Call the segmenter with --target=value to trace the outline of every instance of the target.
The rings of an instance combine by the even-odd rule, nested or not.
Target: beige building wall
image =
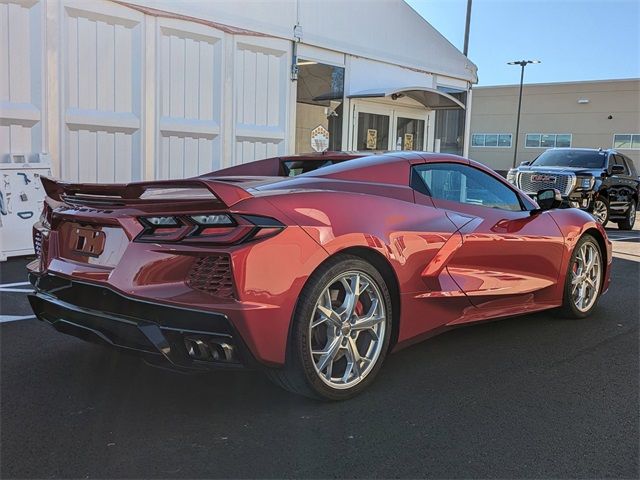
[[[614,134],[640,134],[640,79],[620,80],[524,85],[517,159],[517,163],[533,160],[547,148],[527,148],[525,144],[526,134],[572,134],[571,147],[614,148]],[[515,132],[519,86],[478,87],[473,89],[473,105],[471,115],[471,133],[512,134],[511,147],[470,147],[469,156],[497,170],[506,170],[512,166],[515,138]],[[620,148],[621,152],[634,160],[636,167],[640,172],[640,148],[630,149]]]

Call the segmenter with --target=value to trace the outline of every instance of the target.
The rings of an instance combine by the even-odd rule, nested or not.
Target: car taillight
[[[158,216],[139,217],[139,221],[145,229],[136,237],[135,241],[144,242],[174,242],[219,245],[231,245],[264,238],[277,234],[284,229],[285,225],[274,219],[269,217],[249,215],[215,214],[204,213],[193,215]]]

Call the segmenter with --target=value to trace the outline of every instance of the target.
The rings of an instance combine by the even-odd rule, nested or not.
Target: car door
[[[613,215],[623,215],[630,203],[636,190],[635,188],[637,180],[632,177],[631,172],[622,155],[618,154],[612,154],[609,163],[609,170],[610,174],[609,181],[609,189],[608,189],[610,209]],[[612,165],[622,166],[624,172],[612,174],[611,169]]]
[[[505,180],[469,164],[444,162],[423,164],[414,167],[429,193],[436,208],[444,209],[449,217],[457,226],[462,237],[462,245],[449,257],[447,268],[451,276],[478,309],[479,314],[461,319],[461,322],[475,320],[483,316],[488,317],[538,309],[559,302],[557,284],[564,251],[564,240],[559,228],[548,211],[532,214],[526,209],[520,196]]]
[[[626,164],[628,171],[630,172],[628,181],[631,189],[632,194],[632,198],[637,199],[640,192],[640,178],[633,162],[629,157],[622,155],[623,159]]]

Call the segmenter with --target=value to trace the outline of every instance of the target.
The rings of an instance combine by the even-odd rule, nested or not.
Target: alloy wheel
[[[593,209],[592,214],[599,224],[604,224],[608,217],[607,206],[605,203],[600,200],[596,200]]]
[[[363,272],[351,271],[341,274],[332,280],[322,292],[316,303],[309,326],[309,346],[315,371],[322,382],[335,389],[348,389],[359,383],[370,373],[380,356],[384,342],[386,325],[386,316],[384,300],[380,290],[372,278]]]
[[[576,308],[581,312],[587,312],[594,304],[598,296],[601,284],[602,268],[600,253],[596,245],[591,242],[586,242],[581,245],[572,265],[571,292],[573,302]]]

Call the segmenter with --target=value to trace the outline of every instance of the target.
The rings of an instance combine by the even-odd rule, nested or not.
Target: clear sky
[[[478,67],[479,85],[515,84],[519,82],[519,66],[506,66],[507,61],[526,59],[540,59],[542,64],[526,66],[525,83],[557,82],[640,77],[640,0],[473,0],[469,48],[469,57]],[[411,6],[458,48],[462,51],[467,0],[406,0]]]

